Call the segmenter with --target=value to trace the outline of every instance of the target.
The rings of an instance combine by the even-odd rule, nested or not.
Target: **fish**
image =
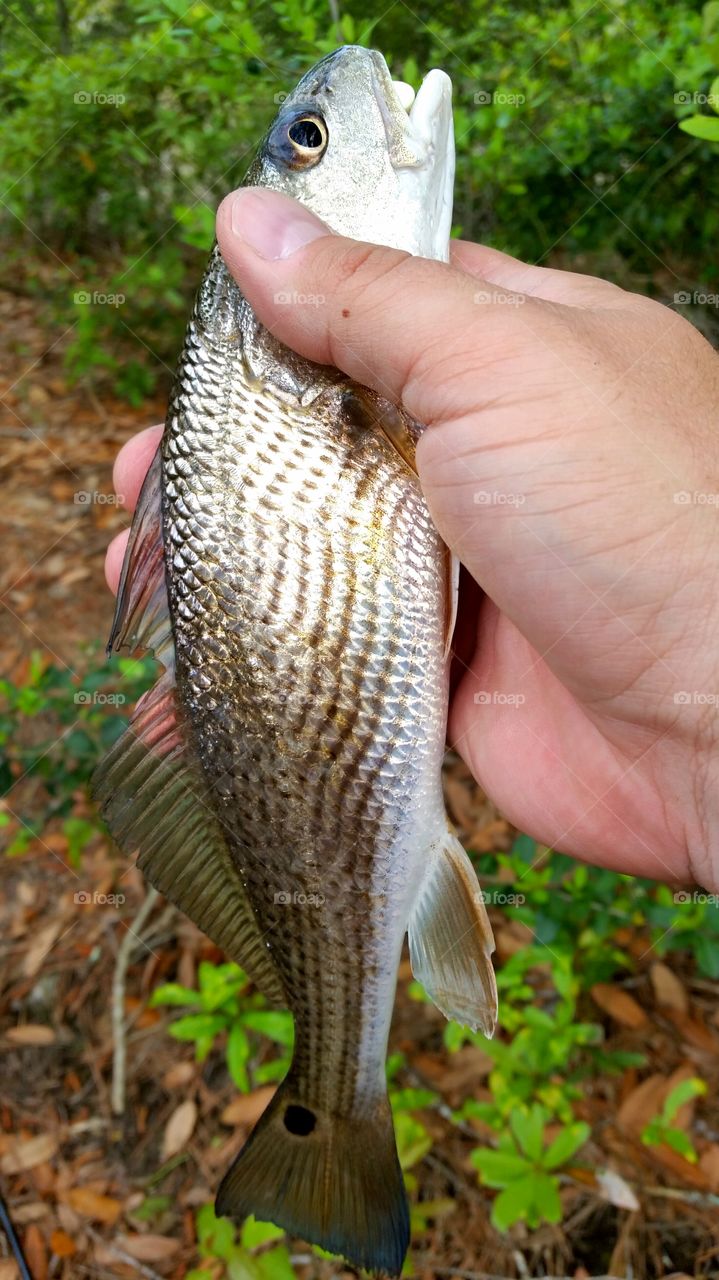
[[[409,1213],[386,1086],[385,1063],[398,969],[406,933],[413,973],[443,1014],[491,1035],[497,1018],[492,933],[474,869],[447,818],[441,784],[458,567],[433,524],[417,475],[414,450],[422,429],[402,408],[336,370],[298,357],[260,324],[214,246],[198,293],[170,397],[164,434],[138,500],[122,572],[109,650],[152,651],[163,671],[97,772],[94,791],[112,835],[154,885],[242,969],[271,1004],[291,1010],[295,1031],[292,1064],[219,1188],[216,1212],[240,1223],[250,1213],[373,1272],[399,1275],[409,1243]],[[380,52],[346,45],[319,61],[285,98],[244,180],[297,197],[337,234],[448,261],[454,160],[451,81],[439,68],[428,72],[417,94],[392,78]]]

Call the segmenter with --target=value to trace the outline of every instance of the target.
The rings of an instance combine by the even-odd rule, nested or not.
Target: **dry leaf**
[[[686,1014],[689,1004],[688,995],[681,981],[667,965],[661,962],[656,962],[651,965],[650,976],[657,1004],[665,1008],[670,1008]]]
[[[13,1220],[18,1225],[23,1225],[46,1218],[50,1212],[50,1206],[42,1201],[35,1201],[13,1207]]]
[[[703,1152],[699,1160],[699,1167],[708,1179],[711,1191],[715,1193],[719,1191],[719,1145],[713,1144]]]
[[[170,1090],[188,1084],[194,1079],[197,1070],[195,1062],[179,1062],[172,1067],[162,1076],[162,1082],[163,1088]]]
[[[122,1202],[112,1197],[97,1193],[88,1187],[73,1187],[63,1194],[63,1198],[71,1208],[84,1217],[88,1217],[111,1225],[115,1223],[122,1210]]]
[[[266,1108],[277,1088],[269,1085],[257,1089],[249,1094],[239,1096],[222,1111],[220,1118],[222,1123],[226,1125],[238,1126],[250,1126],[254,1125]]]
[[[44,1238],[39,1228],[35,1224],[31,1224],[25,1233],[24,1240],[24,1249],[27,1261],[33,1280],[47,1280],[48,1270],[47,1250]]]
[[[50,1239],[50,1246],[53,1253],[60,1257],[71,1257],[76,1251],[76,1246],[74,1241],[68,1234],[61,1230],[56,1230],[52,1232]]]
[[[719,1039],[713,1031],[703,1022],[698,1018],[693,1018],[677,1010],[672,1009],[666,1011],[667,1015],[677,1028],[686,1043],[702,1051],[713,1055],[719,1052]]]
[[[620,987],[614,984],[597,983],[591,989],[591,995],[598,1007],[623,1026],[635,1029],[644,1025],[647,1020],[646,1015],[636,1000]]]
[[[30,977],[34,976],[40,968],[44,959],[54,944],[63,928],[64,922],[61,917],[34,934],[32,945],[25,954],[23,965],[23,972],[25,976]]]
[[[26,1139],[19,1139],[11,1143],[7,1151],[0,1159],[0,1171],[5,1174],[12,1174],[31,1169],[49,1160],[56,1154],[59,1144],[58,1136],[54,1134],[42,1134]]]
[[[0,1280],[20,1280],[20,1275],[17,1265],[13,1259],[0,1259]]]
[[[52,1028],[41,1024],[24,1024],[8,1029],[5,1033],[5,1038],[13,1044],[39,1046],[53,1044],[56,1039],[56,1033]]]
[[[188,1142],[194,1130],[197,1119],[197,1106],[193,1100],[187,1100],[178,1106],[168,1120],[164,1134],[162,1148],[162,1160],[166,1160],[179,1153]]]
[[[180,1241],[159,1235],[144,1234],[119,1235],[113,1243],[120,1249],[139,1261],[151,1263],[164,1261],[177,1253],[181,1246]]]
[[[597,1172],[596,1178],[603,1194],[603,1198],[616,1207],[633,1211],[639,1210],[640,1206],[634,1191],[618,1173],[611,1169],[605,1169]]]

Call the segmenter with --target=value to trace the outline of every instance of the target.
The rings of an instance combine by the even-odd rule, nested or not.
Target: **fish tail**
[[[217,1196],[216,1212],[239,1222],[252,1213],[259,1219],[272,1221],[286,1231],[347,1259],[354,1266],[398,1276],[409,1244],[409,1209],[396,1148],[390,1105],[385,1094],[357,1115],[346,1117],[319,1113],[302,1102],[289,1074],[256,1125],[249,1138],[223,1180]]]

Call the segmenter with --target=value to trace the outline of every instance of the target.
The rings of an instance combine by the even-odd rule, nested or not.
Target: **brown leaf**
[[[12,1174],[31,1169],[49,1160],[56,1154],[59,1144],[58,1136],[54,1134],[41,1134],[30,1138],[14,1140],[0,1160],[0,1171],[5,1174]]]
[[[179,1153],[188,1142],[194,1130],[197,1119],[197,1106],[193,1100],[188,1099],[177,1107],[168,1120],[164,1134],[162,1146],[162,1160],[166,1160]]]
[[[713,1055],[719,1053],[719,1038],[706,1024],[697,1017],[693,1018],[686,1014],[674,1009],[667,1009],[667,1015],[677,1028],[685,1042],[689,1045],[702,1051]]]
[[[0,1280],[20,1280],[19,1271],[17,1265],[13,1259],[0,1259]]]
[[[719,1192],[719,1144],[713,1144],[703,1152],[699,1160],[699,1166],[708,1179],[709,1185],[712,1192]]]
[[[40,1024],[24,1024],[8,1029],[5,1033],[5,1038],[12,1043],[22,1045],[42,1046],[54,1043],[57,1037],[55,1031],[50,1027]]]
[[[90,1188],[81,1186],[68,1189],[62,1197],[72,1209],[82,1216],[91,1218],[111,1225],[115,1223],[122,1210],[122,1203],[115,1198],[95,1192]]]
[[[650,976],[657,1004],[662,1007],[674,1009],[683,1013],[687,1012],[689,1004],[688,995],[684,986],[680,980],[667,964],[657,961],[651,965]]]
[[[646,1014],[636,1000],[618,985],[605,983],[597,983],[591,989],[591,995],[598,1007],[623,1026],[635,1029],[644,1025],[647,1020]]]
[[[76,1251],[76,1246],[74,1240],[65,1232],[61,1230],[56,1230],[52,1232],[50,1239],[50,1246],[53,1253],[60,1257],[71,1257]]]
[[[139,1261],[151,1263],[164,1261],[177,1253],[181,1246],[181,1241],[159,1235],[145,1234],[134,1235],[119,1235],[114,1242],[117,1247]]]
[[[221,1122],[226,1125],[237,1126],[253,1126],[264,1111],[276,1090],[276,1086],[266,1085],[248,1094],[239,1096],[222,1111],[220,1118]]]
[[[194,1079],[197,1070],[195,1062],[179,1062],[172,1067],[162,1076],[162,1083],[164,1089],[171,1090],[187,1084]]]
[[[694,1076],[696,1072],[691,1063],[684,1063],[668,1077],[658,1073],[651,1075],[634,1089],[623,1101],[617,1113],[617,1120],[620,1126],[638,1136],[649,1121],[660,1112],[667,1097],[678,1084]],[[672,1122],[674,1126],[685,1129],[689,1127],[693,1113],[694,1099],[679,1108]]]
[[[64,920],[60,918],[55,920],[34,934],[32,944],[25,955],[23,963],[23,972],[25,976],[30,977],[34,976],[40,968],[45,957],[57,939],[63,928]]]
[[[32,1223],[25,1232],[24,1247],[26,1257],[33,1280],[47,1280],[48,1272],[48,1266],[47,1251],[44,1238],[38,1226]]]

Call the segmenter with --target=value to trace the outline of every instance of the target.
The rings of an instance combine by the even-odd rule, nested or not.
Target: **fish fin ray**
[[[172,667],[174,659],[174,646],[166,588],[161,515],[161,449],[159,445],[144,481],[135,511],[123,563],[114,616],[108,646],[108,653],[125,648],[134,651],[141,649],[150,650],[166,668]]]
[[[496,1026],[497,992],[494,970],[490,959],[494,944],[491,928],[475,871],[468,856],[456,836],[449,831],[433,851],[430,863],[414,903],[408,929],[411,967],[415,978],[422,983],[431,999],[446,1016],[491,1036]]]
[[[287,1006],[282,987],[228,848],[221,826],[210,806],[200,766],[193,761],[183,733],[172,674],[166,671],[138,704],[128,728],[97,768],[93,778],[93,792],[115,841],[128,854],[139,848],[138,865],[150,883],[186,914],[221,949],[241,967],[274,1005]],[[218,894],[218,878],[223,889]]]
[[[406,1194],[397,1154],[390,1107],[386,1097],[378,1099],[371,1111],[356,1117],[326,1116],[308,1111],[292,1082],[292,1068],[221,1183],[216,1200],[216,1212],[239,1223],[251,1214],[262,1220],[270,1220],[291,1233],[343,1257],[355,1266],[396,1276],[400,1273],[409,1242],[409,1218]],[[285,1120],[289,1106],[316,1119],[315,1129],[303,1136],[288,1130]]]
[[[447,662],[451,652],[458,611],[460,570],[460,561],[458,556],[447,548],[446,552],[448,564],[447,577],[447,612],[444,658]]]

